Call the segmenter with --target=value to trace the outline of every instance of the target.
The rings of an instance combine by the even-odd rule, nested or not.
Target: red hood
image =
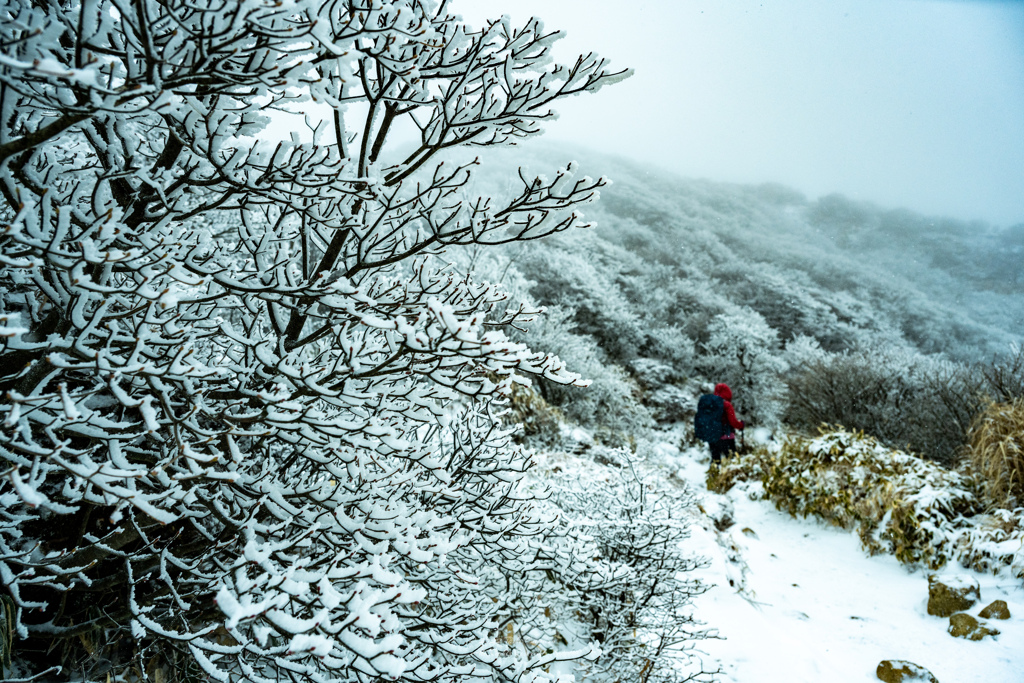
[[[732,397],[732,393],[730,387],[724,383],[720,383],[715,386],[714,393],[715,395],[720,397],[727,401],[731,401]]]

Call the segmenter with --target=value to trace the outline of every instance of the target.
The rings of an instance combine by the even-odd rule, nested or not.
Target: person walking
[[[713,394],[706,394],[700,397],[695,418],[695,435],[708,443],[711,453],[712,465],[719,465],[723,456],[735,451],[735,430],[744,430],[745,422],[737,419],[732,402],[732,391],[726,383],[720,383],[715,386]]]

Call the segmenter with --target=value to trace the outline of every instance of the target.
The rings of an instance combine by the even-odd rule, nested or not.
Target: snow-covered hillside
[[[881,340],[925,353],[942,353],[959,358],[984,358],[1022,340],[1024,277],[1019,252],[1024,227],[1009,228],[923,215],[897,208],[886,208],[836,195],[813,199],[779,185],[740,185],[682,178],[658,169],[584,150],[553,147],[503,150],[505,167],[540,169],[577,158],[581,172],[607,176],[613,183],[601,191],[600,201],[585,208],[585,218],[597,224],[594,232],[573,231],[515,253],[513,261],[528,277],[556,274],[553,282],[538,282],[533,291],[543,303],[563,305],[579,298],[587,270],[563,254],[574,254],[591,265],[592,275],[613,286],[614,296],[633,311],[700,343],[700,330],[718,314],[740,308],[763,319],[783,344],[802,335],[817,340],[826,350],[835,351]],[[479,186],[499,196],[516,188],[508,174],[482,178]],[[545,267],[553,259],[563,269]]]
[[[504,151],[504,166],[532,169],[578,156],[581,171],[606,173],[614,182],[601,190],[600,202],[584,207],[586,220],[597,223],[593,229],[570,231],[540,242],[483,253],[474,249],[448,252],[460,270],[473,270],[477,279],[499,281],[514,294],[548,310],[545,316],[524,328],[520,337],[532,347],[550,349],[593,383],[587,392],[539,381],[537,389],[546,401],[608,442],[681,417],[685,409],[670,393],[692,381],[725,381],[737,391],[745,417],[767,427],[782,423],[812,431],[822,422],[865,430],[888,445],[908,448],[949,466],[959,457],[968,425],[984,407],[984,397],[1005,402],[1024,392],[1024,355],[1020,354],[1024,299],[1020,265],[991,257],[1012,245],[1018,230],[923,216],[833,196],[812,200],[778,185],[743,186],[684,179],[622,161],[573,150]],[[507,176],[489,175],[473,190],[500,196],[512,186]]]
[[[721,637],[689,643],[703,653],[684,670],[703,682],[712,671],[725,683],[872,681],[883,660],[908,660],[931,671],[940,682],[1014,681],[1024,666],[1024,589],[1019,576],[1020,514],[1004,508],[1005,530],[987,521],[980,480],[963,473],[969,426],[992,404],[1012,403],[1024,394],[1024,354],[1015,351],[1024,314],[1017,265],[986,257],[1017,230],[932,218],[833,196],[812,200],[779,186],[749,187],[680,179],[612,159],[559,149],[558,156],[575,155],[615,180],[585,215],[598,226],[485,256],[474,250],[456,263],[548,309],[546,315],[522,330],[528,344],[553,351],[593,382],[586,391],[542,382],[513,400],[513,420],[527,424],[526,443],[564,449],[565,424],[581,427],[584,454],[559,466],[608,472],[602,448],[617,446],[647,455],[648,474],[697,495],[686,551],[709,562],[688,576],[711,589],[695,599],[695,616]],[[852,528],[829,527],[828,516],[796,519],[772,506],[808,513],[808,506],[781,504],[785,491],[759,492],[756,472],[723,495],[706,490],[708,458],[685,428],[702,387],[720,380],[734,386],[740,416],[758,426],[811,432],[822,423],[840,424],[877,438],[865,441],[889,464],[858,480],[879,491],[852,501],[825,486],[815,503],[829,508],[832,493],[851,506],[833,520]],[[930,564],[940,580],[978,582],[982,595],[972,614],[996,599],[1008,603],[1012,619],[987,624],[1001,633],[976,642],[950,636],[948,619],[927,614]],[[547,153],[509,152],[509,163],[528,167]],[[894,497],[941,501],[917,518],[914,502],[894,504]],[[995,576],[961,568],[960,561],[977,568],[1014,565]],[[498,195],[506,179],[486,176],[482,185]],[[898,481],[887,479],[891,464],[914,470]],[[845,482],[826,467],[813,476]],[[948,497],[964,509],[939,511]]]
[[[1006,571],[1000,574],[977,573],[952,563],[936,571],[909,567],[887,554],[868,556],[856,534],[812,518],[796,518],[775,509],[770,502],[760,499],[760,484],[746,482],[721,495],[707,490],[704,483],[709,460],[706,447],[681,447],[686,429],[677,426],[661,432],[646,446],[651,454],[644,467],[675,486],[692,492],[696,504],[690,510],[690,537],[683,543],[686,552],[705,563],[687,574],[689,579],[698,579],[708,590],[694,599],[693,616],[706,624],[712,638],[691,643],[693,659],[681,667],[686,673],[711,672],[723,683],[867,683],[878,680],[875,670],[883,660],[910,661],[930,671],[940,683],[1017,682],[1024,667],[1024,585]],[[973,641],[948,634],[949,618],[928,615],[929,575],[949,584],[978,583],[981,599],[968,611],[975,616],[992,601],[1004,600],[1012,616],[1007,620],[988,619],[985,623],[1000,634]],[[600,478],[608,466],[572,458],[582,480]],[[575,429],[574,438],[584,446],[591,443],[589,435]]]

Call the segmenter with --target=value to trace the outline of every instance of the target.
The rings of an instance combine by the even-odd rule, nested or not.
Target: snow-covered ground
[[[707,513],[694,525],[690,546],[711,561],[700,577],[713,588],[695,601],[697,616],[717,630],[721,638],[700,643],[706,670],[721,666],[723,683],[847,683],[877,681],[875,670],[881,660],[892,659],[908,660],[929,669],[940,683],[1019,683],[1024,681],[1024,588],[1019,580],[974,573],[958,566],[943,568],[938,576],[971,576],[981,585],[981,601],[969,612],[975,615],[996,598],[1007,601],[1012,619],[987,622],[1002,634],[976,643],[947,634],[948,619],[927,615],[928,571],[910,571],[891,556],[867,557],[854,533],[810,519],[796,519],[774,509],[770,502],[750,500],[746,490],[735,488],[724,496],[706,491],[703,481],[709,458],[698,449],[681,452],[666,443],[659,448],[665,461],[703,497],[702,507]]]

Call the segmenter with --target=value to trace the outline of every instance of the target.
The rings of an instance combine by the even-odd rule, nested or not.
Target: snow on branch
[[[504,336],[527,312],[511,314],[506,292],[440,266],[434,256],[452,246],[530,240],[584,224],[577,208],[594,200],[605,181],[579,177],[573,165],[549,180],[523,178],[523,191],[506,205],[464,197],[475,166],[443,164],[438,154],[454,146],[502,144],[535,134],[554,101],[622,78],[591,54],[569,67],[553,64],[547,52],[556,36],[535,19],[516,29],[505,19],[474,31],[433,0],[180,3],[159,0],[34,3],[0,0],[0,562],[0,581],[15,605],[16,657],[27,670],[44,672],[58,651],[66,674],[98,679],[104,662],[117,671],[186,671],[220,680],[276,680],[281,673],[323,681],[500,679],[543,680],[552,658],[531,658],[499,637],[505,580],[530,567],[529,541],[553,527],[520,482],[531,464],[498,421],[513,386],[539,376],[565,384],[579,381],[559,360]],[[313,138],[277,139],[272,123],[302,114]],[[419,144],[408,154],[389,142],[403,118],[421,130]]]

